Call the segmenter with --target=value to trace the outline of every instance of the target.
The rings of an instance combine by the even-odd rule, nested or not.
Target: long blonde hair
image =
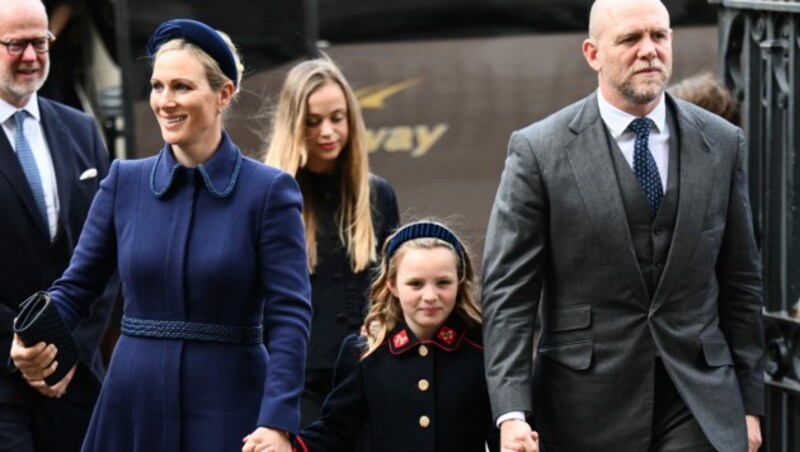
[[[308,152],[305,143],[305,134],[309,96],[327,82],[332,81],[339,85],[346,97],[349,140],[337,160],[337,168],[341,173],[341,204],[337,215],[340,241],[346,246],[353,270],[357,272],[364,270],[376,259],[376,239],[372,221],[370,205],[369,173],[364,124],[359,103],[352,89],[337,66],[328,59],[315,59],[298,64],[289,71],[281,91],[265,160],[266,164],[277,167],[297,177],[299,169],[307,166]],[[309,271],[313,272],[318,262],[316,231],[317,220],[310,190],[303,178],[297,178],[304,196],[303,220],[305,224]]]
[[[433,237],[422,237],[409,240],[401,244],[391,256],[386,257],[387,248],[393,237],[400,232],[402,228],[386,239],[382,252],[383,257],[378,275],[371,287],[370,298],[370,310],[365,318],[364,325],[368,342],[366,351],[362,354],[361,359],[365,358],[381,346],[387,338],[388,334],[404,319],[399,299],[392,294],[389,288],[388,281],[396,282],[397,270],[400,262],[408,250],[417,249],[429,250],[439,248],[445,248],[451,250],[455,255],[458,261],[458,274],[459,278],[457,296],[453,314],[459,315],[468,325],[479,325],[481,321],[481,314],[474,298],[474,274],[468,250],[461,244],[462,251],[460,257],[454,246],[442,239]]]

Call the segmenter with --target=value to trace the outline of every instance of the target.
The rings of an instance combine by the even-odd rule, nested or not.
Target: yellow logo
[[[368,152],[373,153],[380,151],[389,153],[402,152],[407,152],[413,157],[421,157],[428,153],[441,138],[449,128],[447,124],[442,123],[433,125],[420,124],[416,125],[403,125],[382,127],[375,129],[367,128],[366,137]],[[356,96],[363,109],[383,109],[387,99],[422,82],[422,78],[415,78],[394,84],[386,83],[380,83],[364,87],[355,91]]]
[[[422,78],[417,78],[394,84],[381,83],[364,87],[354,92],[362,108],[367,109],[383,109],[385,100],[398,93],[421,83]]]

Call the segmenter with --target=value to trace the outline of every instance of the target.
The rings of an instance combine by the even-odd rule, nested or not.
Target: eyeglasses
[[[32,45],[35,52],[41,54],[49,52],[50,45],[56,39],[52,32],[48,31],[46,37],[41,37],[29,39],[14,39],[7,41],[0,41],[0,43],[6,47],[8,53],[13,56],[19,55],[27,49],[29,45]]]

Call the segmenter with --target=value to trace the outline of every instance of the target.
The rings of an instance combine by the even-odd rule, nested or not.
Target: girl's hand
[[[514,419],[510,419],[503,422],[500,427],[501,431],[501,452],[538,452],[538,432],[532,431],[529,424],[522,420]]]
[[[25,347],[19,336],[15,334],[12,343],[10,356],[16,367],[20,370],[27,381],[33,381],[42,380],[50,375],[55,371],[58,364],[55,360],[57,349],[53,344],[38,343],[31,347]]]
[[[282,431],[272,429],[264,427],[260,427],[243,439],[244,445],[241,452],[291,452],[292,448],[289,439],[288,434]]]

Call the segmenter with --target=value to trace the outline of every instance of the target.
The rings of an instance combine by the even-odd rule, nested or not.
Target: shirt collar
[[[419,345],[434,345],[445,351],[450,352],[457,350],[461,344],[465,336],[467,329],[467,325],[457,314],[453,314],[438,330],[431,339],[425,340],[421,340],[416,337],[410,328],[403,323],[398,325],[389,335],[389,349],[392,354],[397,355],[401,354]]]
[[[242,155],[240,150],[233,144],[227,132],[223,131],[221,143],[209,160],[202,164],[197,165],[196,169],[209,193],[220,198],[225,198],[231,194],[237,182],[242,162]],[[188,170],[175,159],[171,145],[166,144],[159,153],[151,174],[150,183],[152,193],[158,198],[163,197],[176,182],[178,174]]]
[[[20,108],[10,104],[3,99],[0,99],[0,123],[4,123],[16,113]],[[41,121],[37,93],[33,93],[30,98],[27,104],[22,107],[21,109],[26,111],[34,118],[38,121]]]
[[[619,139],[622,134],[627,131],[630,124],[637,117],[615,107],[606,100],[599,89],[596,91],[600,115],[615,140]],[[654,122],[656,131],[660,133],[665,130],[666,120],[666,108],[665,95],[662,93],[659,101],[655,108],[646,116]]]

